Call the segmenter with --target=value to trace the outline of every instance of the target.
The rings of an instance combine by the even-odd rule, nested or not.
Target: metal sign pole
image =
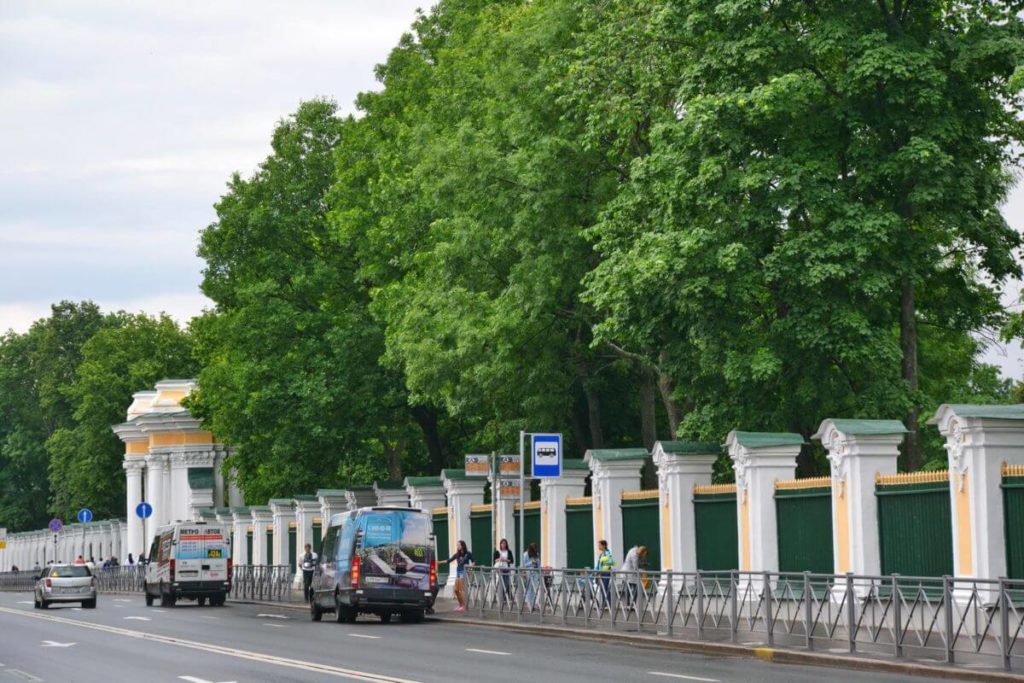
[[[518,552],[518,561],[521,562],[524,555],[525,519],[525,506],[524,483],[525,462],[524,443],[525,432],[520,430],[519,449],[520,471],[520,496],[519,494],[520,502],[520,523],[519,532],[517,540]]]

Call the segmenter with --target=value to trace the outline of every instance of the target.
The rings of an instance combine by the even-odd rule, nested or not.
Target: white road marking
[[[125,609],[125,606],[121,605],[114,605],[115,608],[120,609]]]
[[[664,672],[650,671],[649,670],[648,675],[666,677],[684,680],[695,681],[703,683],[720,683],[719,679],[710,678]]]
[[[66,643],[62,643],[54,641],[48,640],[43,640],[41,646],[42,647],[50,647],[67,648],[75,645],[75,642]]]
[[[78,607],[79,608],[72,608],[72,611],[82,611],[82,608]]]
[[[7,672],[16,678],[26,681],[33,682],[40,682],[44,679],[39,678],[28,673],[24,671],[16,669],[7,669]]]
[[[257,615],[258,618],[270,618],[287,620],[291,618],[290,617],[278,614],[264,614],[262,613]]]
[[[210,620],[217,620],[220,618],[215,616],[201,615],[200,618]]]
[[[482,654],[494,655],[503,656],[510,656],[512,653],[507,652],[488,650],[484,649],[466,648],[466,650],[464,651]]]
[[[148,617],[136,616],[129,616],[122,618],[125,620],[130,620],[147,621],[147,622],[152,620]]]
[[[139,639],[263,663],[371,683],[419,683],[418,681],[359,671],[320,663],[298,660],[195,641],[143,631],[132,630],[95,623],[9,608],[0,607],[2,613],[104,632],[131,638]]]
[[[348,633],[347,636],[368,639],[381,639],[381,636],[377,636],[357,633]]]
[[[133,600],[129,599],[119,598],[114,599],[115,602],[124,602],[129,603],[134,602]]]
[[[286,628],[289,626],[278,624],[265,623],[262,625],[269,627],[282,628]]]
[[[18,601],[18,603],[16,604],[32,605],[36,604],[35,603],[31,601]]]
[[[182,680],[188,681],[191,683],[214,683],[213,681],[209,681],[197,677],[189,676],[179,676],[178,678]],[[238,683],[235,681],[229,681],[227,682],[221,682],[224,683]]]

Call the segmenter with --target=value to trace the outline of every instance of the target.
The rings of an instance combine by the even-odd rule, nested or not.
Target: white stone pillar
[[[467,478],[463,469],[444,469],[442,473],[442,479],[449,503],[448,507],[449,551],[450,555],[454,555],[457,549],[457,541],[462,540],[470,544],[470,509],[473,504],[483,504],[484,492],[487,482],[485,478]],[[444,588],[444,595],[450,597],[454,588],[456,572],[453,566],[449,571],[448,580]],[[480,558],[481,563],[490,563],[489,558]]]
[[[232,508],[244,506],[244,499],[242,491],[237,481],[236,477],[232,476],[228,485],[228,498],[227,505]]]
[[[322,537],[327,531],[331,523],[332,516],[349,510],[347,492],[346,490],[326,489],[319,489],[316,494],[320,504],[320,509],[322,521],[321,526],[321,531]]]
[[[737,492],[738,555],[741,572],[778,572],[777,520],[774,496],[775,481],[793,479],[796,471],[796,458],[804,441],[799,434],[758,432],[746,432],[734,430],[728,434],[726,443],[736,476]],[[754,584],[760,587],[760,582],[755,580]],[[741,587],[746,582],[741,578]]]
[[[166,502],[167,506],[171,511],[170,522],[183,521],[194,518],[190,509],[191,493],[188,478],[189,461],[185,457],[185,452],[174,452],[168,455],[170,462],[170,498]]]
[[[109,521],[104,521],[99,524],[100,534],[100,546],[99,555],[97,558],[98,563],[101,559],[104,561],[109,560],[112,553],[112,528]]]
[[[214,446],[214,455],[212,464],[214,475],[213,502],[212,506],[216,508],[225,507],[227,504],[226,485],[223,471],[224,450],[222,446]]]
[[[359,508],[376,506],[378,502],[375,490],[373,486],[353,486],[346,489],[346,496],[349,510],[354,510]]]
[[[375,482],[373,487],[376,498],[376,505],[381,506],[409,508],[409,501],[408,494],[402,482]]]
[[[128,547],[126,551],[132,553],[133,558],[137,558],[144,550],[144,541],[142,520],[136,515],[136,508],[142,501],[142,475],[146,467],[143,459],[139,458],[123,461],[122,466],[126,474],[126,510]]]
[[[248,554],[247,536],[249,527],[252,522],[252,517],[249,509],[243,506],[232,508],[232,513],[234,533],[234,544],[232,549],[233,561],[234,565],[247,565],[251,563]]]
[[[268,549],[266,539],[267,528],[273,523],[273,515],[270,506],[251,506],[250,511],[252,518],[253,539],[252,550],[253,551],[252,564],[257,565],[264,565],[268,564]]]
[[[877,475],[896,474],[899,446],[908,430],[897,420],[825,419],[812,438],[821,441],[828,451],[831,476],[834,574],[880,575],[881,570],[877,497],[875,493],[875,482]],[[866,594],[871,586],[857,586],[861,595]]]
[[[295,563],[291,562],[289,555],[289,533],[291,523],[296,521],[295,516],[295,502],[291,499],[272,499],[270,503],[273,519],[273,526],[274,534],[273,538],[274,546],[273,556],[275,565],[290,565],[293,575],[296,570]]]
[[[299,496],[294,500],[295,508],[296,534],[296,561],[297,565],[296,578],[297,585],[301,586],[302,579],[301,566],[301,558],[305,551],[305,544],[315,547],[314,540],[313,525],[314,519],[322,514],[319,500],[314,496]]]
[[[965,405],[945,404],[940,406],[930,424],[936,424],[945,439],[949,465],[954,572],[957,577],[991,579],[1005,577],[1007,573],[1002,478],[1002,465],[1024,465],[1024,404],[1010,405]],[[994,592],[982,599],[994,599]]]
[[[410,502],[410,507],[428,512],[431,512],[434,508],[446,506],[446,498],[443,483],[440,477],[407,477],[404,481]]]
[[[541,525],[540,561],[542,567],[565,568],[567,564],[566,500],[571,497],[579,497],[583,495],[587,477],[591,475],[589,466],[580,459],[564,459],[561,477],[540,479]],[[516,563],[522,564],[521,556]]]
[[[159,453],[152,453],[145,458],[146,468],[146,478],[145,501],[151,505],[153,510],[152,515],[143,522],[144,546],[148,552],[148,546],[158,527],[166,523],[164,519],[168,516],[164,507],[164,478],[165,456]]]
[[[643,447],[630,449],[599,450],[587,450],[584,459],[591,469],[592,477],[593,519],[594,540],[595,544],[601,540],[606,540],[617,567],[624,561],[622,514],[620,507],[622,492],[639,490],[641,470],[648,453]]]
[[[695,512],[692,493],[695,486],[711,484],[714,464],[722,450],[719,444],[687,441],[659,441],[654,445],[653,460],[657,468],[659,487],[659,516],[662,571],[687,572],[697,572]]]
[[[491,564],[491,556],[500,543],[501,538],[507,540],[515,562],[518,566],[520,558],[516,557],[517,542],[515,525],[516,505],[519,501],[516,497],[502,496],[499,490],[499,481],[492,477],[488,477],[491,487],[493,505],[492,513],[493,546],[489,551],[485,559],[476,552],[475,557],[477,562]],[[529,479],[525,484],[529,486]]]

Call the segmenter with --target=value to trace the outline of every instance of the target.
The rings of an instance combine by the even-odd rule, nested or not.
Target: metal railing
[[[598,572],[587,570],[498,569],[490,567],[469,567],[466,572],[468,609],[485,618],[648,633],[666,637],[814,650],[820,648],[910,659],[939,659],[948,663],[998,663],[1007,670],[1024,668],[1024,581],[921,577],[840,575],[764,572]]]
[[[279,601],[288,598],[294,574],[292,568],[287,565],[242,565],[232,567],[231,598],[261,601]],[[94,570],[98,585],[98,590],[102,593],[142,593],[144,589],[145,565],[128,565]],[[33,571],[6,572],[0,573],[0,591],[32,591],[41,570]]]

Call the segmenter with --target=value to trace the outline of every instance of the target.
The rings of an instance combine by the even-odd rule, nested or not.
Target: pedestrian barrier
[[[0,591],[30,591],[34,589],[35,582],[41,570],[34,570],[30,571],[6,572],[0,573]]]
[[[294,578],[294,573],[289,565],[237,565],[232,568],[232,581],[230,597],[234,599],[240,599],[262,601],[281,601],[287,598]]]
[[[483,618],[655,634],[664,637],[815,650],[821,648],[905,659],[922,659],[1000,665],[1007,670],[1024,668],[1024,581],[922,577],[839,575],[803,573],[743,572],[598,572],[587,570],[498,569],[490,567],[468,567],[467,572],[467,608]]]
[[[97,578],[99,592],[143,592],[145,565],[124,565],[95,570],[94,574]]]

